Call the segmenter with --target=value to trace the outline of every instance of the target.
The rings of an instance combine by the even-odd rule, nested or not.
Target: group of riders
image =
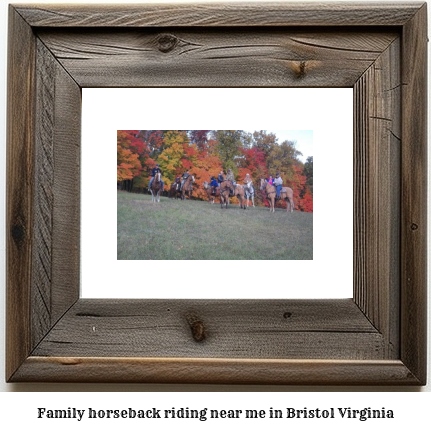
[[[236,184],[232,170],[228,169],[226,176],[225,178],[223,170],[219,173],[217,179],[215,177],[211,177],[211,182],[208,184],[211,188],[211,194],[215,195],[218,187],[221,187],[221,183],[225,181],[230,181],[234,187]],[[268,179],[266,179],[267,183],[276,187],[276,198],[279,199],[282,188],[283,182],[279,172],[277,172],[274,178],[271,174]],[[245,183],[251,182],[251,178],[250,178],[249,174],[246,174]],[[233,194],[233,189],[231,189],[231,194]]]
[[[217,178],[211,176],[211,180],[208,187],[211,187],[211,194],[216,195],[217,188],[220,188],[222,183],[229,180],[234,187],[236,184],[234,175],[231,169],[227,169],[226,177],[223,170],[218,174]],[[274,178],[271,174],[267,180],[267,183],[276,187],[276,199],[280,199],[280,193],[282,189],[283,180],[282,179],[279,172],[277,172]],[[182,190],[183,186],[186,181],[190,176],[189,170],[187,169],[182,176],[177,176],[174,184],[176,185],[176,190]],[[160,173],[161,189],[162,192],[164,188],[164,184],[161,178],[162,172],[158,164],[151,170],[151,178],[149,184],[149,189],[151,186],[157,173]],[[250,182],[251,180],[248,173],[247,175]],[[233,194],[233,189],[231,189],[231,194]],[[247,176],[246,179],[247,182]]]
[[[156,175],[160,173],[161,190],[163,193],[164,189],[164,183],[162,177],[162,172],[158,163],[156,165],[151,171],[151,178],[149,184],[149,189],[151,189],[152,184]],[[190,176],[189,170],[187,169],[183,174],[181,177],[177,176],[175,181],[176,189],[178,191],[182,190],[185,182]]]

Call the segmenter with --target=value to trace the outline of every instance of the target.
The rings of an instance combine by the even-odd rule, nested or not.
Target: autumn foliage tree
[[[232,169],[237,181],[242,183],[248,173],[252,178],[257,192],[256,199],[258,205],[265,205],[264,197],[259,191],[259,180],[279,172],[284,181],[284,185],[293,188],[296,210],[313,212],[313,158],[309,157],[304,165],[300,160],[301,153],[295,148],[295,142],[287,141],[279,143],[276,135],[262,130],[252,133],[239,130],[120,130],[117,133],[117,183],[120,188],[132,191],[144,191],[148,186],[151,170],[156,164],[160,165],[166,191],[177,176],[181,176],[187,168],[195,178],[194,198],[206,200],[207,196],[202,184],[218,174],[222,170]]]
[[[118,131],[117,136],[117,183],[125,183],[130,184],[131,181],[140,174],[142,167],[139,158],[139,152],[140,146],[136,139],[135,131]]]

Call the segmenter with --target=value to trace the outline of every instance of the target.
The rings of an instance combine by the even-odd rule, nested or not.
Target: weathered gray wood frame
[[[11,5],[9,16],[7,155],[7,351],[6,376],[7,381],[263,383],[282,384],[369,384],[420,385],[426,383],[426,248],[427,226],[426,50],[427,38],[426,4],[409,2],[404,4],[342,3],[314,4],[309,3],[164,5],[73,5]],[[120,86],[325,87],[353,87],[355,108],[354,154],[354,299],[341,300],[92,300],[79,298],[80,129],[81,87],[116,87]]]

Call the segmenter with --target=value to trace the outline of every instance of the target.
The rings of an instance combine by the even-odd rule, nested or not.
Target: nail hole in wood
[[[292,315],[292,313],[290,312],[285,312],[283,315],[284,318],[287,319],[291,317]]]

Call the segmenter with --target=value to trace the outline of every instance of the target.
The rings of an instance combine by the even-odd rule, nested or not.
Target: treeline
[[[283,180],[283,185],[293,188],[296,210],[313,212],[313,157],[309,157],[304,165],[299,158],[302,154],[295,148],[295,142],[285,141],[279,143],[276,135],[262,130],[251,133],[239,130],[118,130],[117,135],[117,187],[129,191],[139,192],[147,190],[152,168],[159,163],[166,189],[187,169],[193,174],[197,185],[194,189],[193,196],[202,199],[208,198],[202,186],[205,181],[209,182],[212,176],[217,177],[221,170],[226,171],[231,168],[237,181],[242,183],[247,173],[251,175],[256,191],[256,203],[263,206],[266,202],[258,191],[260,178],[266,178],[279,172]]]

